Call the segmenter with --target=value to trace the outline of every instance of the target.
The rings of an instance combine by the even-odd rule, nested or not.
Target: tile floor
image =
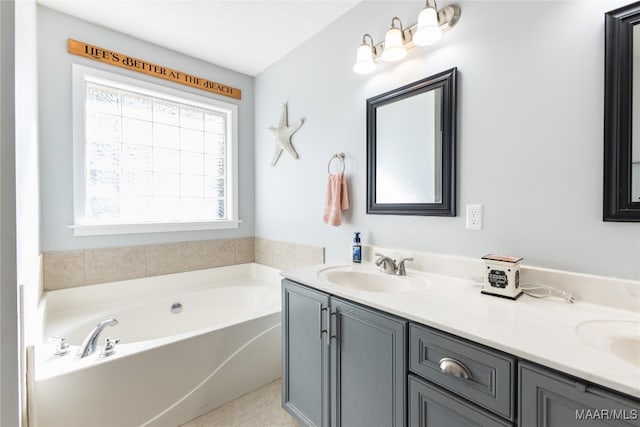
[[[297,427],[298,423],[285,411],[281,407],[281,380],[279,379],[271,383],[236,399],[221,407],[199,417],[183,425],[182,427]]]

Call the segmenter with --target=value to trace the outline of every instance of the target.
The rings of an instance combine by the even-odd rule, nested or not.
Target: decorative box
[[[484,284],[481,293],[493,295],[515,300],[523,293],[519,283],[520,275],[520,268],[519,264],[522,258],[489,254],[482,257],[485,265]]]

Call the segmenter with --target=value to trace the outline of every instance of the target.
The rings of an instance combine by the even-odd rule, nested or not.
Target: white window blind
[[[235,137],[235,106],[149,84],[145,82],[136,82],[114,75],[111,79],[104,77],[103,72],[91,73],[85,66],[73,74],[77,89],[75,102],[79,102],[77,115],[81,122],[76,143],[76,162],[80,162],[76,169],[76,202],[76,227],[105,225],[144,224],[208,223],[216,228],[215,223],[236,222],[237,227],[234,172],[236,159],[233,141]]]

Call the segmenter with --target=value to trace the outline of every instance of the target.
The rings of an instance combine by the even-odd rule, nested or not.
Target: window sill
[[[152,233],[166,232],[189,231],[214,230],[221,229],[236,229],[243,220],[222,220],[220,221],[173,222],[165,223],[143,223],[121,224],[78,224],[70,225],[69,228],[73,229],[74,236],[85,236],[106,235]]]

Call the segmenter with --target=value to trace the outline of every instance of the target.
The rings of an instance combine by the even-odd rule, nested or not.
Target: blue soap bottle
[[[362,247],[361,249],[360,238],[360,232],[355,232],[354,235],[352,250],[352,259],[353,263],[361,263]]]

